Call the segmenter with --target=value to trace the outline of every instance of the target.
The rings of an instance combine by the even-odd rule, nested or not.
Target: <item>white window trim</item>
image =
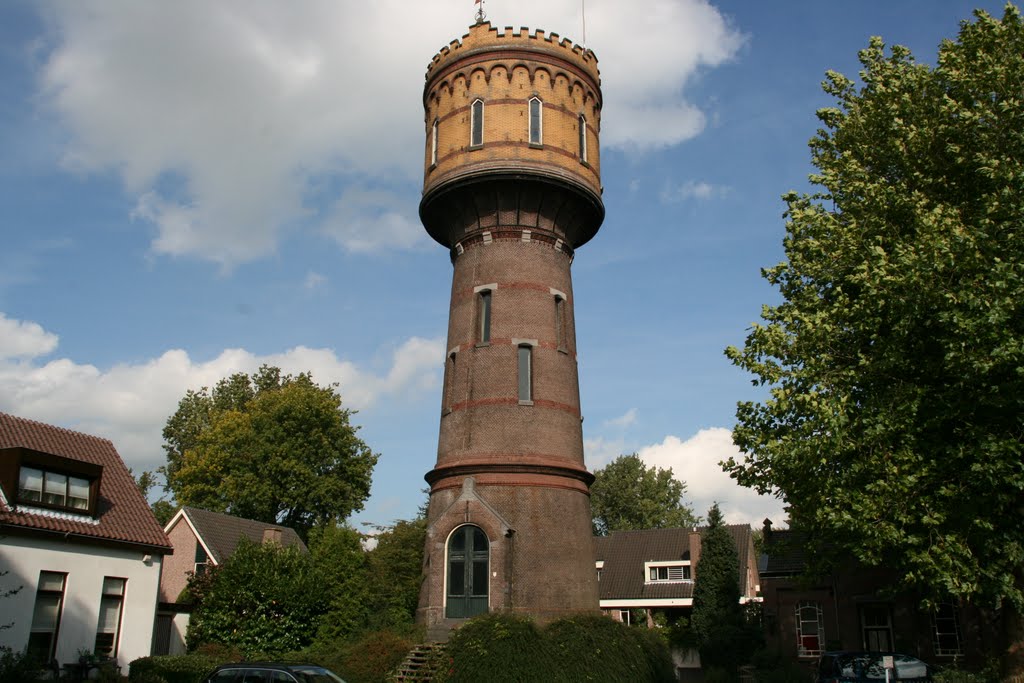
[[[470,128],[469,126],[470,139],[469,143],[471,148],[477,148],[483,146],[484,138],[484,113],[485,107],[482,99],[478,98],[470,104]],[[476,120],[476,104],[480,102],[480,142],[474,142],[474,132]]]
[[[585,115],[580,114],[578,118],[580,148],[580,161],[586,164],[588,160],[587,149],[587,123]]]
[[[543,146],[543,113],[544,108],[543,101],[537,96],[532,96],[528,102],[528,141],[530,145],[534,145]],[[536,137],[536,141],[534,140],[533,119],[532,113],[534,101],[538,106],[538,128]]]
[[[693,578],[691,561],[687,560],[675,560],[671,561],[649,561],[644,563],[644,584],[666,584],[693,583]],[[691,578],[687,579],[650,580],[650,569],[656,567],[691,567]]]
[[[438,130],[439,124],[438,119],[435,118],[432,125],[431,150],[431,166],[436,165],[438,160]]]
[[[818,657],[825,649],[825,635],[823,613],[820,601],[805,601],[798,602],[795,608],[795,616],[798,657]],[[801,615],[802,610],[812,608],[816,610],[816,617],[818,646],[818,650],[808,650],[803,647],[803,625],[804,621]]]

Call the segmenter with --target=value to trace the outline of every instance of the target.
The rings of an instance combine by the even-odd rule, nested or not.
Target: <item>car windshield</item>
[[[869,653],[857,653],[840,657],[840,670],[843,677],[867,680],[886,680],[886,675],[881,655]]]
[[[303,683],[345,683],[342,679],[326,668],[311,666],[295,666],[291,668],[292,672],[296,674]]]

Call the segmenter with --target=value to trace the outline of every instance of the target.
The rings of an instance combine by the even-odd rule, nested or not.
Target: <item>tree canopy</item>
[[[860,83],[831,71],[822,86],[836,104],[817,113],[822,125],[811,141],[814,194],[787,193],[785,261],[762,272],[782,294],[782,303],[765,307],[742,349],[728,348],[726,354],[771,391],[763,401],[739,403],[734,438],[744,455],[723,464],[741,484],[784,496],[793,525],[810,531],[807,537],[867,564],[893,567],[903,584],[937,597],[960,596],[982,604],[1023,607],[1024,493],[1024,309],[1024,32],[1018,10],[1009,4],[1001,20],[977,11],[975,21],[962,23],[957,40],[942,42],[935,67],[917,63],[907,49],[873,38],[860,55]]]
[[[687,485],[674,478],[672,470],[646,466],[636,453],[620,456],[604,467],[594,472],[595,480],[591,487],[591,503],[595,535],[607,535],[610,531],[637,529],[683,527],[696,525],[698,521],[690,507],[682,501]]]
[[[308,374],[282,375],[280,369],[265,366],[252,376],[240,372],[222,380],[211,390],[188,391],[164,428],[167,485],[179,503],[293,527],[303,536],[315,525],[341,521],[354,511],[361,509],[370,489],[372,471],[378,456],[356,435],[358,428],[350,424],[351,411],[343,408],[335,386],[319,387]]]

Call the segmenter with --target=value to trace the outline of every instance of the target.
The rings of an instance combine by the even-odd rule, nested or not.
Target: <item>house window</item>
[[[627,625],[631,625],[631,617],[630,610],[618,610],[619,617],[619,621]]]
[[[197,576],[204,574],[209,564],[209,558],[205,548],[197,541],[194,559],[194,574]]]
[[[532,348],[530,345],[522,344],[518,346],[518,396],[520,402],[532,402]]]
[[[66,574],[57,572],[41,571],[38,584],[27,650],[27,654],[32,661],[45,664],[54,658],[62,610],[66,579]]]
[[[815,601],[801,601],[796,608],[796,631],[798,656],[803,657],[817,656],[821,654],[824,637],[822,610],[820,604]]]
[[[470,146],[475,148],[483,145],[483,127],[484,105],[483,101],[478,99],[473,102],[471,106],[471,133]]]
[[[962,655],[959,618],[957,606],[951,602],[939,603],[936,610],[932,615],[933,637],[934,652],[936,656],[955,656]]]
[[[691,569],[689,564],[683,565],[672,565],[648,566],[648,583],[655,582],[679,582],[692,580]]]
[[[105,577],[103,583],[94,654],[113,659],[117,654],[122,617],[126,580],[123,578]]]
[[[556,294],[554,298],[555,306],[555,321],[556,343],[558,349],[562,350],[566,349],[565,319],[565,297]]]
[[[479,343],[486,344],[490,342],[491,332],[491,319],[492,291],[488,289],[483,289],[478,294],[478,321],[477,330]]]
[[[885,604],[870,604],[861,606],[861,620],[864,648],[873,651],[883,651],[887,652],[893,650],[893,638],[890,607]]]
[[[531,145],[542,145],[543,141],[542,128],[542,103],[539,98],[535,97],[529,100],[529,141]]]
[[[432,166],[437,164],[438,150],[438,121],[436,118],[432,125],[430,162]]]
[[[581,114],[578,119],[578,131],[579,139],[578,144],[580,161],[586,163],[587,161],[587,123],[585,117]]]
[[[19,472],[18,502],[35,503],[50,507],[56,507],[74,510],[89,510],[90,483],[87,479],[30,467],[22,466]]]

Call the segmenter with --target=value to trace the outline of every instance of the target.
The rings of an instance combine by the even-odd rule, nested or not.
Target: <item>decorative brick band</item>
[[[457,412],[485,406],[521,406],[517,397],[496,397],[494,398],[478,399],[455,403],[450,408],[450,412]],[[564,403],[543,399],[538,399],[534,398],[531,403],[534,408],[538,407],[548,409],[557,410],[568,413],[578,418],[581,414],[580,409]]]
[[[475,339],[467,340],[458,345],[449,351],[449,355],[462,349],[471,348],[502,347],[516,345],[511,338],[498,338],[492,337],[489,342],[483,345],[477,346]],[[576,360],[577,356],[575,349],[570,349],[564,346],[559,346],[557,342],[544,340],[531,345],[535,348],[558,351],[567,354]]]
[[[484,231],[479,231],[460,241],[450,250],[452,263],[468,248],[474,246],[480,246],[499,240],[523,241],[523,234],[525,230],[531,233],[530,238],[530,243],[539,243],[549,246],[571,258],[574,254],[573,249],[556,235],[532,227],[527,229],[521,228],[494,228]],[[544,291],[549,290],[545,286]]]
[[[574,488],[578,486],[569,482],[579,482],[586,491],[594,479],[594,475],[585,469],[566,466],[546,465],[510,462],[489,464],[482,463],[460,464],[438,467],[425,474],[425,481],[432,486],[446,479],[457,479],[460,485],[465,477],[474,476],[478,483],[483,483],[481,478],[490,475],[518,475],[511,480],[527,481],[536,478],[555,478],[554,484],[559,480],[567,480],[563,487]]]

